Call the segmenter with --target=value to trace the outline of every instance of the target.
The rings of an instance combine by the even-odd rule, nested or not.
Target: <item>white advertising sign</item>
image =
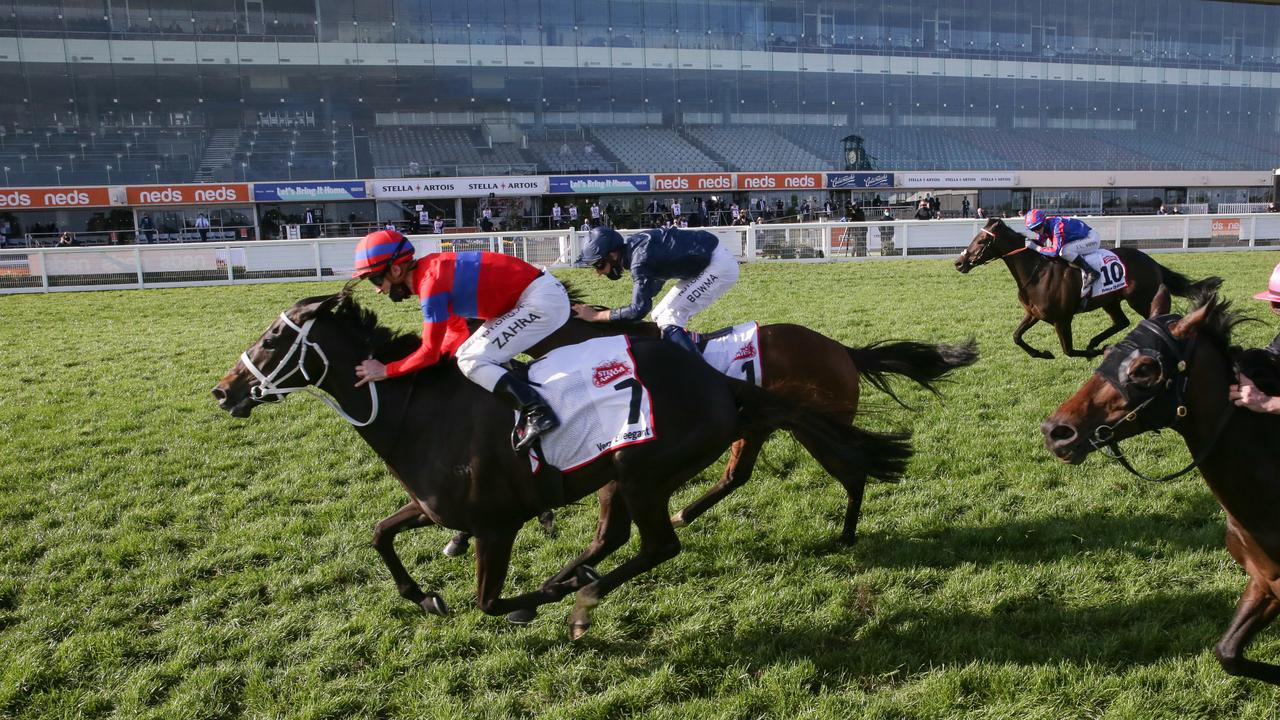
[[[992,173],[918,172],[895,172],[896,186],[902,188],[983,188],[1012,187],[1018,184],[1017,174],[996,172]]]
[[[497,177],[451,178],[410,178],[373,180],[373,194],[375,198],[390,199],[485,197],[491,194],[498,196],[524,196],[541,195],[548,192],[548,178],[541,176],[501,176]]]

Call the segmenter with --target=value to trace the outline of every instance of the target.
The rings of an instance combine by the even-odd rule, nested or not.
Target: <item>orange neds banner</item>
[[[178,185],[131,186],[127,188],[128,205],[163,205],[228,203],[253,201],[248,184],[189,184]]]
[[[736,173],[737,189],[742,190],[780,190],[803,189],[818,189],[824,187],[824,177],[822,173]]]
[[[0,210],[16,210],[27,209],[95,207],[111,205],[109,188],[105,187],[54,187],[52,188],[16,188],[0,189]]]
[[[683,191],[687,190],[700,191],[732,190],[734,186],[732,173],[700,173],[696,174],[655,174],[652,178],[652,191]]]

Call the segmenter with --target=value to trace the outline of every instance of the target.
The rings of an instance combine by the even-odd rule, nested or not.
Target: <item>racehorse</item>
[[[511,449],[512,410],[502,401],[466,379],[451,361],[412,374],[356,388],[355,366],[366,357],[401,357],[421,342],[415,335],[395,336],[345,293],[302,300],[273,322],[211,391],[221,408],[244,418],[258,405],[314,385],[332,397],[328,402],[354,425],[407,491],[411,501],[375,526],[373,544],[390,571],[401,596],[436,614],[447,614],[448,606],[437,593],[424,593],[407,572],[394,550],[394,536],[402,530],[436,524],[473,533],[477,541],[478,605],[487,614],[513,613],[527,619],[538,606],[578,592],[570,629],[575,640],[588,630],[592,608],[614,587],[678,554],[680,547],[666,510],[671,493],[711,463],[739,436],[783,429],[804,433],[816,458],[828,472],[848,482],[866,475],[891,480],[902,474],[910,452],[905,436],[869,433],[807,410],[749,384],[731,380],[669,342],[636,340],[631,347],[635,373],[649,390],[654,417],[662,417],[661,435],[648,442],[626,446],[563,477],[562,502],[572,502],[610,483],[622,512],[637,525],[642,542],[638,555],[601,577],[577,560],[534,591],[511,598],[500,597],[514,540],[521,526],[547,507],[528,460]]]
[[[1013,333],[1014,342],[1032,357],[1052,360],[1053,353],[1035,349],[1023,340],[1024,333],[1039,321],[1054,325],[1064,355],[1091,358],[1101,354],[1100,343],[1129,326],[1130,322],[1121,305],[1124,300],[1141,317],[1147,317],[1152,299],[1162,284],[1177,296],[1188,297],[1201,290],[1215,290],[1221,283],[1221,278],[1211,277],[1196,282],[1161,265],[1141,250],[1120,247],[1113,250],[1126,268],[1127,284],[1122,290],[1089,300],[1083,308],[1080,300],[1082,279],[1080,271],[1064,262],[1055,262],[1028,248],[1025,244],[1026,237],[997,218],[991,218],[954,263],[960,273],[968,273],[972,268],[997,259],[1003,259],[1017,283],[1019,300],[1024,309],[1024,317]],[[1113,324],[1092,338],[1084,350],[1073,348],[1072,321],[1077,313],[1100,309],[1105,310]]]
[[[973,364],[979,357],[974,341],[961,345],[932,345],[909,341],[874,343],[863,347],[849,347],[812,329],[792,323],[759,325],[758,342],[764,374],[763,387],[814,409],[835,415],[844,424],[852,424],[859,406],[862,378],[901,404],[890,383],[887,375],[902,375],[937,395],[935,383],[953,370]],[[718,484],[671,516],[672,524],[679,528],[692,522],[748,480],[769,433],[742,436],[732,446],[729,460]],[[661,332],[653,322],[595,323],[572,317],[564,326],[528,351],[537,358],[554,349],[608,335],[625,334],[633,337],[658,338]],[[849,545],[854,544],[865,490],[865,477],[842,482],[847,495],[846,513],[839,541]],[[456,557],[466,552],[468,536],[458,532],[445,547],[444,554]],[[571,303],[581,302],[579,291],[566,283]],[[808,448],[808,438],[803,432],[793,433],[799,443]],[[608,505],[601,502],[601,525],[607,524]]]
[[[1159,479],[1173,478],[1197,466],[1226,513],[1226,546],[1250,578],[1227,630],[1215,647],[1215,654],[1226,672],[1280,685],[1280,666],[1247,659],[1242,652],[1251,639],[1280,613],[1280,457],[1272,444],[1280,431],[1280,417],[1255,413],[1235,407],[1228,397],[1228,387],[1234,380],[1233,361],[1258,351],[1232,352],[1230,331],[1242,320],[1212,292],[1205,292],[1185,317],[1169,316],[1169,294],[1162,291],[1154,300],[1151,316],[1108,352],[1097,372],[1041,425],[1047,448],[1063,461],[1078,465],[1095,449],[1106,448],[1118,454],[1118,441],[1149,431],[1170,427],[1183,437],[1194,461],[1182,471]]]

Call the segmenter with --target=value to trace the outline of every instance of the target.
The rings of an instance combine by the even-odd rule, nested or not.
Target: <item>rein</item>
[[[356,420],[346,413],[338,403],[312,386],[321,384],[327,375],[330,364],[322,348],[307,338],[314,323],[314,317],[300,326],[291,320],[283,311],[280,316],[281,321],[296,332],[294,343],[270,374],[264,374],[249,357],[247,351],[241,354],[241,362],[258,380],[260,384],[251,388],[249,396],[259,403],[279,402],[285,396],[299,390],[304,390],[322,401],[353,426],[364,427],[374,422],[379,413],[379,399],[375,382],[368,383],[371,400],[371,413],[369,419],[362,422]],[[325,366],[318,379],[313,379],[306,367],[306,355],[309,350],[314,350]],[[279,385],[298,372],[306,382],[302,385],[287,387]],[[281,375],[296,352],[297,356],[296,365]]]
[[[1131,394],[1137,394],[1133,388],[1126,386],[1120,376],[1120,365],[1135,354],[1151,356],[1160,364],[1162,376],[1168,377],[1160,390],[1150,394],[1120,420],[1112,424],[1100,424],[1089,438],[1089,443],[1104,455],[1116,461],[1132,475],[1149,482],[1165,482],[1181,477],[1194,469],[1210,455],[1233,413],[1235,407],[1229,403],[1217,422],[1207,445],[1188,465],[1176,472],[1156,477],[1151,477],[1135,469],[1125,456],[1115,436],[1115,429],[1126,423],[1136,422],[1150,430],[1158,431],[1166,427],[1172,428],[1190,414],[1184,399],[1189,385],[1188,358],[1193,356],[1198,338],[1193,338],[1185,349],[1168,331],[1168,323],[1176,318],[1165,316],[1162,323],[1145,318],[1132,333],[1112,349],[1111,355],[1095,372],[1119,391],[1128,401]],[[1172,391],[1172,418],[1156,418],[1154,422],[1144,422],[1141,413],[1158,399],[1167,399]],[[1132,338],[1136,335],[1151,336],[1175,357],[1176,362],[1169,360],[1156,349],[1140,347]]]

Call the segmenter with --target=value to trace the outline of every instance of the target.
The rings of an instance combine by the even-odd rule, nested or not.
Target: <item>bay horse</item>
[[[416,335],[395,336],[345,293],[303,299],[275,320],[211,391],[219,406],[237,417],[248,417],[255,406],[315,385],[333,398],[324,398],[353,425],[407,491],[410,501],[375,527],[372,543],[391,573],[401,596],[433,614],[447,614],[448,606],[436,592],[424,593],[404,568],[394,549],[394,536],[402,530],[435,524],[472,533],[476,539],[478,604],[484,613],[529,617],[538,606],[578,592],[570,624],[575,640],[588,630],[592,610],[610,590],[678,554],[680,546],[667,512],[671,493],[715,460],[739,436],[785,429],[805,434],[817,459],[828,472],[849,482],[864,475],[893,480],[903,472],[911,451],[904,435],[883,435],[863,431],[805,409],[747,383],[731,380],[669,342],[633,340],[634,371],[649,389],[654,417],[662,418],[661,434],[651,441],[624,447],[563,476],[563,502],[572,502],[608,484],[625,507],[627,526],[634,520],[641,538],[639,554],[600,577],[577,559],[537,589],[508,599],[501,596],[515,537],[522,525],[547,507],[527,458],[511,450],[512,411],[503,401],[463,377],[451,360],[409,375],[356,388],[355,366],[366,357],[400,358],[421,342]]]
[[[1065,356],[1092,358],[1102,354],[1099,344],[1129,326],[1130,322],[1121,305],[1125,301],[1141,318],[1148,315],[1152,299],[1162,284],[1178,297],[1188,297],[1202,290],[1215,290],[1221,283],[1221,278],[1211,277],[1196,282],[1159,264],[1150,256],[1137,249],[1120,247],[1113,250],[1125,266],[1128,282],[1124,289],[1091,299],[1081,308],[1082,277],[1078,268],[1045,257],[1025,245],[1026,236],[1007,225],[1000,218],[990,218],[954,263],[960,273],[967,273],[973,268],[998,259],[1004,260],[1017,285],[1019,301],[1024,309],[1024,316],[1012,335],[1014,342],[1033,358],[1054,359],[1051,352],[1038,350],[1022,340],[1024,333],[1039,321],[1053,325]],[[1084,351],[1073,347],[1072,322],[1077,313],[1103,309],[1111,319],[1112,325],[1090,339]]]
[[[1046,447],[1062,461],[1078,465],[1095,449],[1108,448],[1118,453],[1118,441],[1149,431],[1170,427],[1183,437],[1193,461],[1183,472],[1196,466],[1226,513],[1226,546],[1232,556],[1249,577],[1227,630],[1214,649],[1225,672],[1280,685],[1280,666],[1245,658],[1244,647],[1280,613],[1280,457],[1273,444],[1280,433],[1280,417],[1237,408],[1228,398],[1228,387],[1234,382],[1236,361],[1256,350],[1239,353],[1231,345],[1231,329],[1242,320],[1210,290],[1199,296],[1186,316],[1169,315],[1169,294],[1162,291],[1154,300],[1150,317],[1108,352],[1098,371],[1042,423]]]
[[[861,347],[849,347],[815,330],[795,323],[759,325],[758,341],[763,369],[763,387],[811,408],[833,415],[844,424],[852,424],[859,406],[862,378],[903,406],[890,383],[889,375],[899,375],[938,395],[935,383],[955,370],[975,363],[979,356],[974,340],[960,345],[935,345],[911,341],[879,342]],[[720,480],[708,491],[671,516],[675,528],[688,525],[751,478],[756,461],[770,433],[742,435],[731,447],[730,457]],[[527,352],[537,358],[554,349],[609,335],[625,334],[629,336],[657,339],[661,333],[654,322],[596,323],[573,317],[563,326]],[[865,477],[842,481],[847,497],[845,516],[839,542],[854,545],[865,489]],[[468,540],[466,533],[458,533],[445,545],[444,554],[455,557],[465,554]],[[582,301],[580,292],[566,282],[571,304]],[[602,526],[606,525],[609,509],[603,496],[600,509]],[[802,446],[809,448],[804,431],[792,433]]]

